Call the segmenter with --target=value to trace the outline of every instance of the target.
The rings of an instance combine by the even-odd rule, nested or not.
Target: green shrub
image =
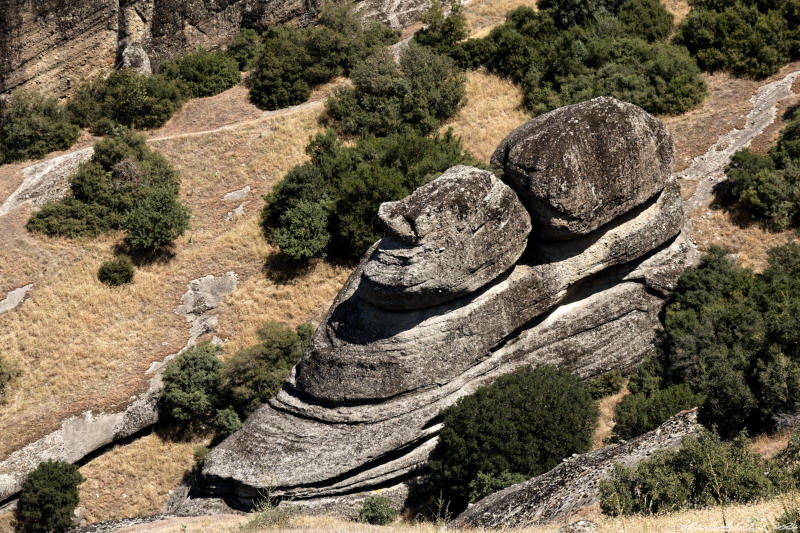
[[[455,0],[450,3],[450,10],[446,17],[443,12],[443,2],[439,0],[433,0],[429,9],[421,18],[426,27],[414,33],[413,39],[418,43],[435,49],[438,53],[447,54],[461,41],[468,37],[468,31],[466,19],[460,2]]]
[[[73,513],[79,501],[78,486],[84,479],[78,470],[77,466],[60,461],[47,461],[39,464],[37,468],[29,474],[22,486],[17,509],[17,518],[21,526],[22,531],[39,532],[63,532],[74,527],[73,518]]]
[[[51,151],[68,149],[77,140],[80,131],[78,126],[70,122],[68,115],[56,99],[47,97],[35,91],[16,90],[0,111],[0,163],[41,158]]]
[[[71,238],[86,237],[94,237],[111,230],[114,225],[111,212],[106,206],[90,203],[85,203],[74,198],[65,198],[65,199],[48,203],[32,215],[31,219],[27,222],[26,227],[29,231],[50,236],[63,236]]]
[[[2,403],[8,384],[20,374],[19,370],[14,367],[3,358],[0,352],[0,403]]]
[[[449,132],[442,137],[428,138],[411,131],[395,133],[383,138],[367,137],[359,139],[355,146],[346,146],[337,140],[335,133],[329,131],[315,137],[306,149],[312,160],[290,170],[265,199],[266,205],[262,213],[262,224],[266,237],[281,244],[283,252],[298,261],[323,252],[322,243],[327,243],[324,251],[331,257],[358,258],[384,233],[377,216],[377,210],[381,202],[401,199],[431,179],[457,164],[476,165],[476,161],[462,149],[460,141]],[[323,232],[322,220],[328,220]]]
[[[490,475],[499,475],[505,472],[516,472],[529,479],[554,467],[566,456],[587,451],[591,445],[593,431],[597,423],[598,409],[582,381],[568,371],[548,366],[540,366],[534,369],[526,368],[514,374],[503,376],[491,385],[480,389],[472,395],[463,398],[440,413],[444,424],[437,445],[431,455],[429,464],[435,480],[456,513],[464,508],[469,500],[470,483],[477,478],[479,472]]]
[[[612,432],[611,440],[629,440],[658,427],[669,418],[681,411],[702,405],[703,397],[696,394],[685,384],[671,386],[661,390],[656,390],[649,394],[643,393],[638,393],[625,396],[615,408],[614,417],[615,425]]]
[[[612,370],[591,381],[588,386],[588,389],[593,398],[597,400],[620,392],[625,384],[625,379],[619,370]]]
[[[286,27],[272,27],[263,35],[263,43],[250,78],[250,98],[254,104],[264,109],[276,109],[301,103],[307,99],[313,87],[330,80],[340,74],[348,74],[353,66],[374,50],[396,40],[398,33],[377,22],[364,24],[351,3],[338,6],[330,5],[325,7],[320,14],[317,25],[304,28]]]
[[[86,83],[79,88],[67,104],[67,110],[73,121],[83,127],[90,127],[96,133],[111,133],[114,125],[121,125],[133,128],[156,128],[162,126],[182,105],[190,93],[185,83],[167,78],[159,74],[150,76],[142,75],[130,70],[111,71],[107,79],[99,78]]]
[[[397,512],[393,507],[391,502],[388,498],[379,496],[365,498],[359,513],[358,521],[375,525],[387,525],[393,522],[397,516]]]
[[[680,114],[700,104],[707,93],[706,84],[694,60],[683,47],[668,44],[662,40],[671,28],[671,17],[658,0],[631,0],[620,2],[554,0],[539,3],[540,12],[524,6],[509,12],[505,23],[493,29],[485,39],[468,39],[453,48],[451,54],[465,69],[483,66],[492,71],[510,78],[523,87],[525,105],[536,114],[599,96],[611,96],[634,103],[653,113]]]
[[[201,472],[204,464],[204,461],[211,449],[204,445],[200,445],[195,447],[193,451],[194,463],[192,470],[193,473],[197,475]]]
[[[209,52],[204,49],[200,49],[164,63],[159,71],[167,78],[184,82],[193,97],[204,97],[216,95],[236,85],[241,78],[237,60],[221,52]]]
[[[98,273],[98,279],[103,283],[110,286],[116,286],[131,283],[134,275],[134,264],[128,256],[122,255],[112,260],[107,261],[102,264]]]
[[[800,2],[793,0],[782,1],[742,0],[734,2],[711,2],[695,0],[691,2],[693,7],[686,19],[682,22],[675,39],[677,43],[685,45],[696,58],[701,68],[708,71],[726,70],[738,76],[763,78],[775,73],[785,64],[800,57],[800,30],[797,25],[800,12]]]
[[[772,531],[781,532],[785,532],[800,531],[800,509],[796,507],[792,507],[784,510],[782,514],[777,517],[776,522],[776,528]]]
[[[469,484],[469,502],[474,503],[494,493],[516,484],[526,481],[526,477],[521,474],[503,472],[498,475],[490,474],[486,474],[482,472],[478,472],[477,476]]]
[[[167,365],[163,374],[164,385],[160,398],[163,411],[168,417],[178,422],[189,425],[202,424],[210,424],[221,404],[222,364],[217,356],[220,349],[208,342],[203,342],[187,350]]]
[[[135,253],[152,253],[170,245],[173,241],[184,233],[188,227],[190,217],[188,208],[179,202],[175,190],[167,187],[161,187],[153,189],[134,207],[125,216],[123,225],[127,232],[125,239],[126,245]]]
[[[653,514],[688,508],[698,508],[721,504],[744,503],[771,496],[790,488],[791,484],[788,474],[785,470],[762,459],[749,449],[746,437],[741,435],[731,442],[723,442],[714,434],[702,429],[697,435],[685,438],[678,450],[660,449],[633,469],[617,464],[610,478],[600,482],[600,504],[604,513],[614,516],[641,513]]]
[[[217,432],[217,435],[224,438],[237,431],[242,427],[242,423],[237,413],[231,408],[226,408],[217,411],[213,419],[211,424]]]
[[[313,330],[310,324],[304,324],[293,330],[276,322],[267,322],[258,329],[257,333],[260,343],[254,346],[241,350],[225,362],[222,374],[225,396],[236,411],[245,418],[277,393],[294,365],[298,362],[309,343]]]
[[[400,54],[399,65],[395,64],[393,54],[388,49],[380,49],[355,68],[351,74],[354,87],[338,87],[327,101],[327,110],[336,129],[345,134],[358,135],[368,134],[387,135],[397,131],[405,125],[410,126],[424,135],[435,131],[442,121],[455,115],[464,102],[466,77],[449,57],[438,54],[430,48],[411,42]]]
[[[244,28],[234,38],[226,49],[226,54],[237,62],[238,67],[240,71],[245,71],[250,70],[254,66],[257,55],[262,43],[261,38],[255,30],[248,28]]]

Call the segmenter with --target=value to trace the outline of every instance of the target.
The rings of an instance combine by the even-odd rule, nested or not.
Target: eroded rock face
[[[396,310],[425,308],[449,301],[479,289],[505,272],[519,259],[525,249],[531,228],[529,216],[513,191],[490,172],[471,167],[457,166],[402,200],[382,204],[378,214],[386,229],[386,234],[364,267],[361,284],[361,298],[383,309]]]
[[[514,529],[563,520],[583,508],[597,503],[599,499],[599,482],[609,475],[616,462],[632,468],[658,449],[678,447],[684,438],[698,430],[696,409],[677,414],[655,429],[630,441],[611,445],[592,452],[571,457],[550,471],[527,481],[486,497],[470,507],[456,519],[455,524],[461,528]]]
[[[504,169],[504,178],[518,193],[531,214],[537,235],[547,239],[569,239],[586,235],[652,198],[662,190],[673,169],[674,153],[671,135],[663,123],[637,106],[606,97],[557,109],[534,119],[514,130],[500,145],[492,156],[492,165]]]
[[[696,251],[683,230],[685,221],[679,187],[674,180],[660,178],[663,168],[641,170],[648,175],[631,178],[631,183],[650,184],[652,194],[633,186],[628,199],[597,192],[597,197],[615,204],[594,210],[610,217],[590,232],[591,221],[569,240],[555,241],[527,237],[530,218],[538,217],[529,202],[526,214],[510,192],[484,171],[459,166],[402,201],[384,205],[379,213],[387,226],[387,236],[370,250],[345,285],[280,392],[205,458],[202,492],[247,500],[257,497],[257,490],[271,483],[274,496],[289,496],[295,501],[327,501],[397,484],[422,471],[440,430],[437,414],[464,396],[526,365],[550,364],[564,367],[587,379],[613,369],[631,370],[650,352],[659,327],[658,313],[681,272],[696,260]],[[622,105],[623,123],[658,121]],[[577,138],[595,132],[575,130],[573,144],[601,152],[606,146]],[[644,166],[647,154],[618,156]],[[649,155],[655,161],[671,161],[671,155]],[[600,161],[600,155],[583,155],[583,161]]]

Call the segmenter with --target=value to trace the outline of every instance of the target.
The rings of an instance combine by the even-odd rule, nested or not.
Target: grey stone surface
[[[550,523],[571,516],[580,509],[598,502],[600,481],[608,476],[615,463],[633,467],[659,449],[678,447],[684,438],[697,430],[696,410],[679,413],[654,430],[625,443],[614,444],[589,453],[571,457],[547,473],[484,498],[464,511],[455,521],[456,527],[503,529],[522,528],[538,524]]]
[[[149,57],[142,44],[138,42],[125,44],[121,52],[121,68],[132,70],[143,75],[148,75],[152,74],[152,69]]]
[[[560,108],[535,118],[513,131],[500,145],[492,156],[492,165],[504,169],[504,180],[516,190],[531,214],[535,231],[540,237],[550,239],[569,239],[588,234],[617,217],[644,203],[659,193],[670,176],[674,161],[674,149],[671,135],[663,123],[637,106],[606,97]]]
[[[6,296],[3,300],[0,300],[0,315],[14,309],[21,304],[28,292],[33,289],[33,284],[31,283],[8,292]]]
[[[402,200],[381,204],[378,214],[387,232],[364,267],[360,288],[361,298],[383,309],[404,310],[429,307],[446,302],[476,291],[508,270],[523,254],[531,228],[529,216],[513,191],[490,172],[471,167],[456,166]]]

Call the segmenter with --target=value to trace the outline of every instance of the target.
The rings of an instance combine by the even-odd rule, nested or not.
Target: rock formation
[[[574,456],[567,459],[550,471],[517,485],[512,486],[489,496],[472,505],[456,519],[455,524],[463,528],[512,529],[529,527],[536,524],[549,523],[569,517],[585,507],[595,504],[599,501],[599,482],[608,476],[616,462],[633,467],[659,449],[678,447],[685,437],[698,430],[696,410],[679,413],[657,428],[628,442],[614,444],[589,453]]]
[[[608,185],[617,192],[595,191],[594,211],[602,214],[602,225],[592,220],[590,212],[576,212],[574,220],[583,220],[565,240],[563,221],[545,215],[562,205],[577,206],[591,188],[573,175],[574,186],[559,189],[565,174],[553,171],[529,176],[530,190],[559,191],[558,196],[516,199],[509,187],[476,168],[456,167],[401,201],[383,205],[380,214],[388,232],[367,254],[345,285],[279,394],[206,457],[200,492],[245,502],[269,484],[275,496],[291,496],[296,503],[351,497],[378,487],[394,487],[389,493],[403,497],[405,481],[419,474],[437,440],[439,411],[483,385],[522,366],[547,363],[565,367],[588,379],[611,369],[631,370],[650,351],[659,326],[657,314],[680,273],[695,261],[695,251],[682,230],[684,218],[678,186],[670,176],[672,157],[671,139],[663,124],[637,108],[607,98],[567,107],[551,116],[565,120],[547,125],[549,137],[527,124],[510,135],[497,151],[511,162],[545,160],[530,151],[554,151],[550,138],[561,138],[550,161],[565,160],[576,173],[587,162],[610,157],[609,140],[586,125],[616,127],[626,151],[615,156],[633,164],[632,168],[609,161],[614,176],[603,176],[601,168],[584,169],[596,187]],[[528,216],[534,220],[532,234],[528,238]]]
[[[214,48],[228,43],[244,26],[262,30],[271,25],[288,22],[308,23],[313,20],[321,4],[320,0],[216,0],[212,2],[197,0],[77,0],[73,1],[47,0],[33,2],[25,0],[0,0],[0,95],[19,87],[38,88],[52,94],[65,96],[83,82],[117,66],[127,65],[143,72],[157,68],[163,60],[183,52],[201,47]],[[379,18],[399,28],[416,20],[429,4],[427,0],[404,0],[397,2],[382,0],[361,0],[360,7],[365,15]]]

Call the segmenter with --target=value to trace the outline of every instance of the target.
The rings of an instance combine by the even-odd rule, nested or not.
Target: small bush
[[[784,510],[782,514],[777,517],[776,522],[776,528],[772,531],[779,532],[791,532],[800,531],[800,508],[792,507]]]
[[[245,418],[277,393],[292,368],[299,360],[309,343],[313,330],[310,324],[303,324],[294,330],[276,322],[267,322],[258,329],[257,333],[260,343],[252,347],[241,350],[225,362],[222,375],[226,397],[237,413]]]
[[[224,438],[237,431],[242,427],[242,423],[237,413],[231,408],[227,408],[218,410],[212,421],[211,425],[216,431],[218,436]]]
[[[265,198],[266,205],[262,213],[262,224],[266,237],[279,244],[283,253],[297,261],[302,261],[313,255],[326,255],[342,258],[358,258],[384,233],[377,216],[377,210],[381,202],[401,199],[426,182],[457,164],[476,165],[476,161],[462,149],[460,141],[449,132],[442,137],[428,138],[411,131],[396,132],[384,138],[366,137],[359,139],[355,146],[344,146],[331,130],[315,137],[306,149],[311,158],[309,162],[291,169]]]
[[[194,52],[188,53],[176,59],[165,62],[161,67],[160,71],[165,77],[185,83],[193,97],[204,97],[216,95],[236,85],[241,78],[237,60],[221,52],[211,52],[201,49]]]
[[[591,445],[593,431],[597,422],[598,410],[583,382],[569,371],[547,366],[539,366],[499,378],[494,384],[480,389],[472,395],[463,398],[442,412],[443,425],[437,445],[431,455],[429,464],[435,480],[456,513],[465,508],[469,500],[470,484],[480,473],[497,476],[505,472],[516,472],[529,479],[556,466],[566,456],[587,451]]]
[[[127,231],[125,242],[128,247],[136,253],[153,253],[169,245],[188,229],[190,216],[187,208],[179,202],[175,190],[167,187],[161,187],[154,189],[126,214],[123,225]]]
[[[391,501],[385,497],[376,496],[366,498],[363,503],[358,518],[359,522],[367,523],[375,525],[387,525],[393,522],[397,516],[397,512],[393,507]]]
[[[499,475],[487,474],[479,472],[476,477],[469,484],[469,502],[474,503],[494,493],[516,484],[522,483],[527,479],[524,475],[515,473],[503,472]]]
[[[791,485],[788,473],[779,467],[761,459],[758,455],[749,450],[746,437],[742,434],[730,443],[722,442],[716,435],[702,429],[697,435],[685,438],[680,448],[676,450],[660,450],[634,468],[630,468],[617,464],[610,478],[600,482],[600,504],[604,513],[614,516],[641,513],[652,514],[688,508],[700,508],[714,505],[734,503],[745,503],[770,496],[789,489]]]
[[[359,135],[369,134],[388,135],[407,125],[426,135],[435,131],[442,121],[455,115],[464,102],[466,78],[449,57],[438,54],[430,48],[412,42],[401,52],[399,65],[395,64],[391,51],[380,49],[355,68],[351,74],[354,87],[343,87],[336,89],[328,99],[326,106],[335,128],[344,134]]]
[[[700,406],[703,401],[703,397],[692,392],[686,384],[672,385],[665,389],[652,391],[651,393],[638,393],[625,396],[615,409],[614,416],[615,425],[612,432],[611,440],[629,440],[656,428],[672,416],[683,410]]]
[[[625,379],[619,370],[612,370],[591,381],[588,386],[588,389],[593,398],[597,400],[620,392],[625,384]]]
[[[204,466],[204,461],[211,449],[204,445],[200,445],[195,447],[193,451],[194,463],[192,470],[194,474],[199,474],[202,470],[203,464]]]
[[[245,71],[250,70],[254,66],[262,41],[258,33],[254,29],[246,28],[240,31],[226,49],[226,54],[237,62],[238,67],[240,71]]]
[[[39,464],[37,468],[29,474],[22,487],[17,508],[17,517],[23,531],[38,532],[63,532],[74,527],[73,514],[79,500],[78,486],[84,479],[75,465],[59,461],[47,461]]]
[[[107,261],[102,264],[98,273],[98,279],[103,283],[109,286],[116,286],[131,283],[134,275],[134,264],[128,256],[122,255],[112,260]]]
[[[3,358],[0,352],[0,403],[3,403],[7,385],[20,374],[19,370],[14,367]]]
[[[49,152],[68,149],[77,139],[80,132],[79,127],[71,122],[64,108],[53,98],[49,98],[35,91],[16,90],[0,111],[0,163],[42,158]]]
[[[222,364],[217,357],[219,349],[208,342],[203,342],[189,349],[168,364],[163,375],[164,386],[160,397],[164,413],[170,418],[178,422],[189,425],[202,424],[210,424],[221,404],[220,392],[222,382],[221,371]]]

